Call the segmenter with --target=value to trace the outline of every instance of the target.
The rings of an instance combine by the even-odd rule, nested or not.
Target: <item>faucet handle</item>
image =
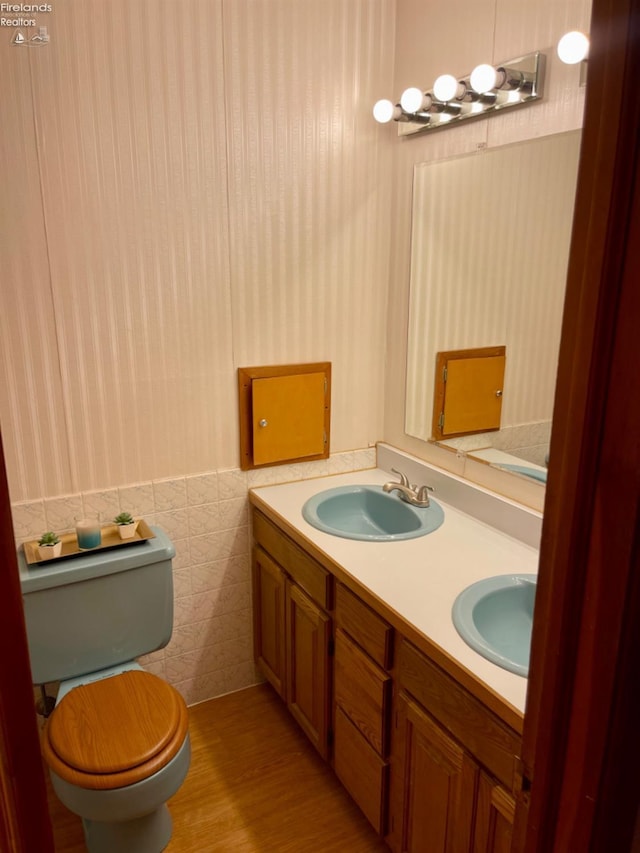
[[[418,501],[423,502],[428,506],[429,500],[428,491],[434,492],[434,487],[427,485],[421,485],[417,491],[417,497]]]
[[[410,487],[409,481],[407,476],[395,468],[391,468],[391,471],[399,476],[401,484],[406,487]]]

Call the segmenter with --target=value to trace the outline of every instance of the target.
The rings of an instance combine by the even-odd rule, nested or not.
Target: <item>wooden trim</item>
[[[237,368],[238,390],[240,455],[240,466],[242,470],[248,470],[273,466],[279,464],[289,464],[326,458],[330,456],[331,390],[331,362],[326,362],[315,363],[248,367]],[[260,464],[255,464],[253,457],[253,425],[252,380],[296,375],[323,372],[326,380],[324,430],[326,439],[324,451],[320,454]]]
[[[640,471],[640,414],[638,329],[640,325],[640,193],[637,182],[640,129],[640,96],[636,84],[640,61],[637,41],[640,24],[640,0],[594,0],[584,129],[564,315],[546,501],[523,747],[524,773],[532,792],[518,797],[513,851],[534,853],[628,850],[638,807],[638,787],[631,780],[640,756],[637,722],[638,692],[639,549]]]
[[[0,525],[2,592],[0,599],[0,665],[0,849],[17,853],[54,853],[52,830],[48,812],[45,783],[38,736],[17,562],[15,552],[10,500],[0,436]]]

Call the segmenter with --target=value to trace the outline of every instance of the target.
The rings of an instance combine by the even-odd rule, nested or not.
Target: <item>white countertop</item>
[[[329,488],[353,484],[382,484],[396,478],[377,468],[353,473],[252,489],[255,495],[365,588],[520,712],[524,714],[527,680],[488,661],[468,646],[457,633],[451,618],[451,609],[456,596],[471,583],[494,575],[514,573],[537,573],[539,553],[536,549],[462,512],[435,495],[445,514],[444,523],[439,529],[423,537],[408,540],[376,543],[342,538],[319,531],[303,519],[300,508],[308,498]]]

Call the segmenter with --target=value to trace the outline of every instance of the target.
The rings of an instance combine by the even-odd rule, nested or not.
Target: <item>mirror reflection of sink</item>
[[[404,540],[423,536],[436,530],[444,521],[444,513],[439,504],[432,499],[428,508],[415,507],[403,501],[395,494],[386,494],[379,485],[354,485],[328,489],[308,499],[302,508],[302,515],[307,522],[321,531],[344,538],[371,541],[391,541]]]
[[[465,642],[481,655],[504,669],[526,677],[528,673],[532,626],[536,587],[536,574],[514,574],[492,577],[476,582],[462,591],[455,600],[452,611],[453,624]]]
[[[541,468],[537,467],[536,468],[528,466],[513,464],[496,463],[500,467],[513,472],[521,474],[543,483],[547,483],[547,471]]]

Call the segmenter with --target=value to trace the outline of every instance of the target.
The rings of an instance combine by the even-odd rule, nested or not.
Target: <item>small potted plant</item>
[[[38,552],[41,560],[47,560],[61,556],[62,542],[55,532],[50,531],[44,533],[40,538],[38,542]]]
[[[118,531],[121,539],[129,539],[134,537],[136,531],[137,523],[129,512],[123,512],[114,517],[114,522],[118,527]]]

